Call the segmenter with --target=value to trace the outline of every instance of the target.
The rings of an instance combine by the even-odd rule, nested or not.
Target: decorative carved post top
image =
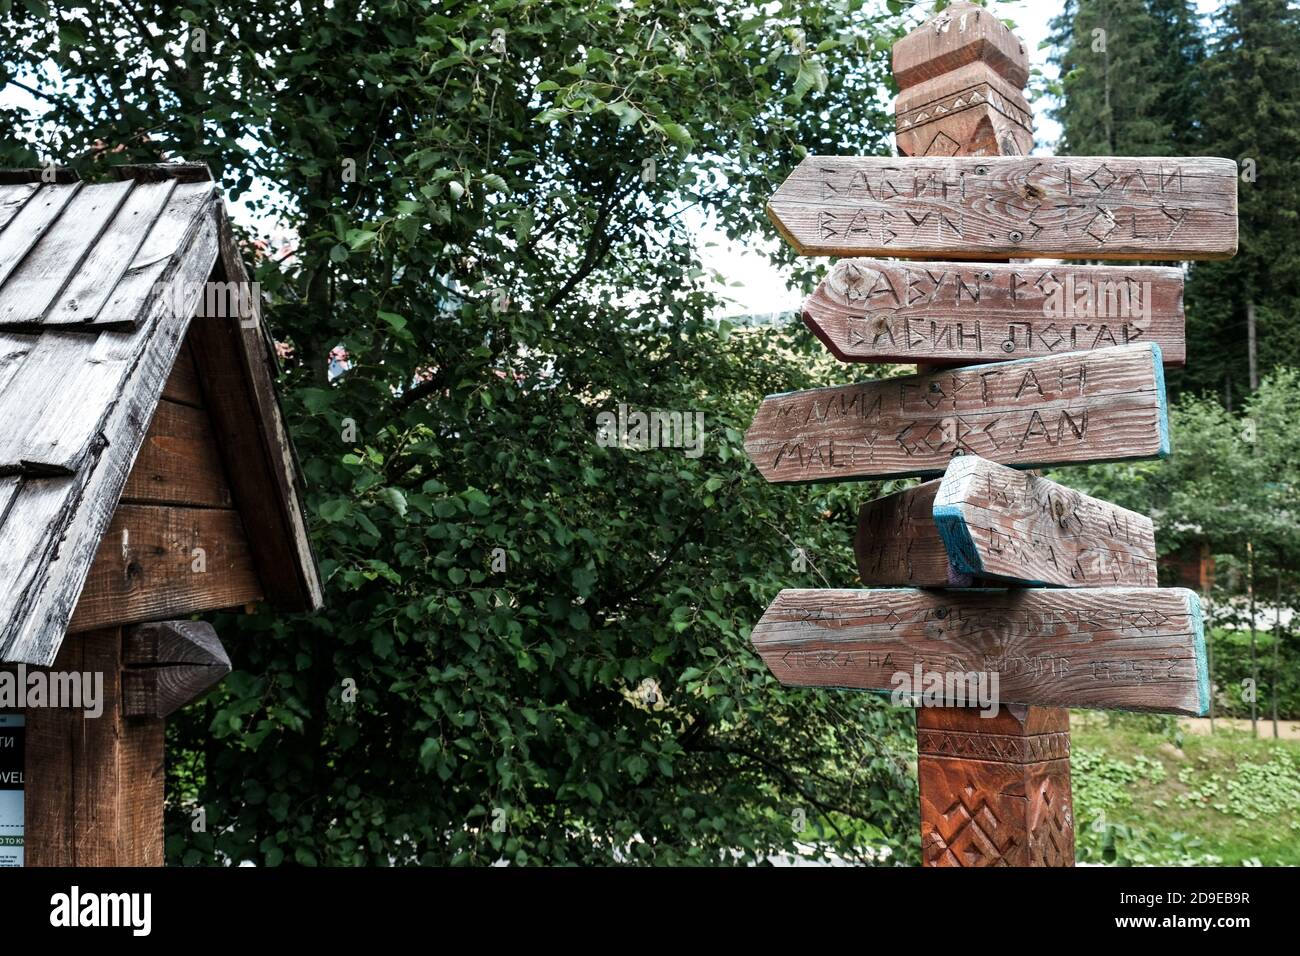
[[[910,156],[991,155],[1026,155],[1033,146],[1032,114],[1023,93],[1029,74],[1029,59],[1023,44],[992,12],[969,2],[958,2],[937,14],[893,45],[893,66],[900,93],[895,104],[899,153]]]

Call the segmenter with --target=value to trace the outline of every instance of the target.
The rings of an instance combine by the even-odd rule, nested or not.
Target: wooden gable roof
[[[248,282],[219,193],[201,165],[121,167],[117,183],[25,182],[10,173],[0,179],[0,581],[0,661],[49,666],[53,661],[177,356],[188,334],[226,468],[267,598],[288,611],[320,608],[321,586],[307,536],[299,471],[274,390],[275,354],[254,295],[251,316],[195,318],[208,281]]]

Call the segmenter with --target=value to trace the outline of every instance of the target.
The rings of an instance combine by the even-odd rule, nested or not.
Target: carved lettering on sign
[[[862,255],[931,256],[964,259],[1015,257],[1139,259],[1207,259],[1231,257],[1237,248],[1236,164],[1227,159],[1195,158],[954,157],[945,159],[811,156],[803,161],[770,199],[767,212],[790,243],[803,255]]]
[[[763,401],[745,437],[746,453],[769,482],[795,482],[932,475],[943,472],[953,457],[971,454],[1024,468],[1063,463],[1160,457],[1169,453],[1163,376],[1158,346],[1138,344],[1093,352],[962,368],[843,386],[770,396]]]
[[[1157,584],[1153,521],[1142,515],[1086,495],[1046,479],[973,456],[954,459],[930,499],[937,533],[944,543],[946,563],[957,573],[1021,584],[1046,584],[1074,587],[1121,586],[1154,588]]]
[[[867,259],[841,259],[802,307],[804,321],[840,360],[945,363],[1041,356],[1143,342],[1159,344],[1166,365],[1183,365],[1185,354],[1182,271],[1173,268],[895,262]]]
[[[777,679],[790,686],[829,686],[888,692],[899,686],[898,675],[915,673],[996,674],[1001,703],[1159,711],[1201,715],[1208,707],[1208,685],[1200,604],[1194,592],[1183,589],[1132,589],[1126,588],[932,591],[900,588],[876,590],[785,590],[780,593],[753,631],[751,642]]]

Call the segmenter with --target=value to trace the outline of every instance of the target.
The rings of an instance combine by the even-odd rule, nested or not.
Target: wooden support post
[[[25,773],[26,793],[25,863],[29,866],[161,866],[163,862],[164,720],[123,716],[121,702],[124,635],[120,627],[67,636],[52,670],[102,675],[102,715],[90,719],[80,710],[44,707],[27,709]]]
[[[66,637],[51,671],[74,672],[102,681],[102,714],[90,718],[83,710],[58,707],[30,707],[26,710],[25,797],[25,863],[29,866],[163,866],[164,750],[165,716],[199,696],[229,672],[230,663],[210,623],[176,621],[91,631]]]
[[[993,719],[980,718],[978,711],[967,708],[922,708],[917,711],[918,773],[921,797],[921,831],[923,866],[1072,866],[1074,862],[1074,832],[1069,759],[1070,747],[1068,711],[1060,708],[1004,705]]]
[[[917,709],[918,772],[923,866],[1074,866],[1074,822],[1069,767],[1069,713],[1065,708],[1002,706],[994,719],[985,718],[977,708]],[[1021,93],[1028,77],[1028,58],[1022,43],[989,11],[967,3],[956,3],[894,45],[894,69],[901,91],[896,107],[899,150],[906,155],[913,149],[957,155],[1025,155],[1032,146],[1032,119]],[[967,84],[983,88],[1005,107],[980,106],[978,124],[930,109],[931,116],[917,123],[917,96],[908,90],[924,86],[926,103],[942,104],[944,97],[958,95]]]

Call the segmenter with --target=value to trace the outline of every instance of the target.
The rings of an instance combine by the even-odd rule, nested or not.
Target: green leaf
[[[381,498],[399,515],[404,517],[407,513],[407,502],[405,494],[399,489],[394,487],[389,486],[381,489]]]

